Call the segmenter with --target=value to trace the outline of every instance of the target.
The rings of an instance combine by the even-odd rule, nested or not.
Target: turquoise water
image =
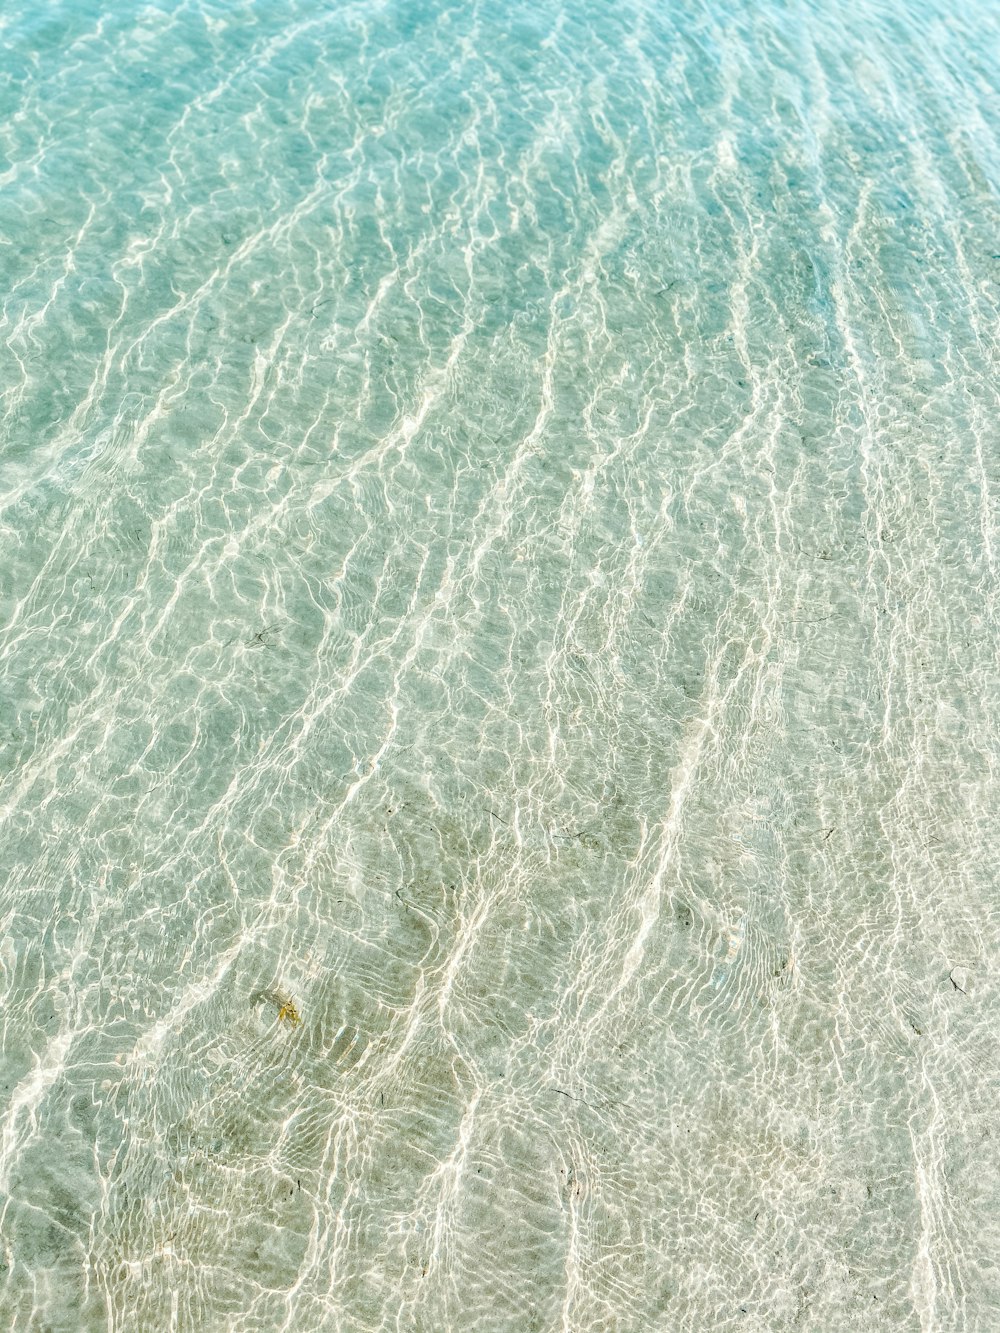
[[[988,4],[619,3],[104,3],[12,0],[0,17],[0,1032],[0,1314],[14,1330],[390,1330],[435,1333],[1000,1329],[998,865],[1000,476],[1000,14]]]

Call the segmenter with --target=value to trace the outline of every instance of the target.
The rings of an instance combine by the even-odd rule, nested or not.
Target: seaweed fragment
[[[288,1022],[292,1027],[301,1024],[301,1015],[293,999],[286,994],[273,988],[261,988],[250,994],[249,1002],[252,1008],[264,1002],[274,1005],[277,1011],[277,1022]]]

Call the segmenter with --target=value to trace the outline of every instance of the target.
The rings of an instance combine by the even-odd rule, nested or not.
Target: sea
[[[973,0],[9,0],[0,11],[0,1328],[44,1333],[997,1333],[1000,1309],[1000,7]]]

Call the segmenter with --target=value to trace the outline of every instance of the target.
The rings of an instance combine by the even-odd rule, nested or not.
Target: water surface
[[[997,892],[1000,131],[998,13],[986,3],[533,0],[527,3],[11,0],[0,19],[0,1305],[5,1327],[36,1330],[398,1330],[403,1333],[983,1331],[999,1329]]]

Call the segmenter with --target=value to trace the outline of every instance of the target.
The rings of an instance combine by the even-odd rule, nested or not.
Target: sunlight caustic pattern
[[[3,1327],[42,1330],[398,1330],[404,1333],[978,1330],[999,1328],[997,899],[1000,132],[998,13],[987,5],[749,2],[193,0],[156,4],[13,0],[0,17],[0,1308]]]

